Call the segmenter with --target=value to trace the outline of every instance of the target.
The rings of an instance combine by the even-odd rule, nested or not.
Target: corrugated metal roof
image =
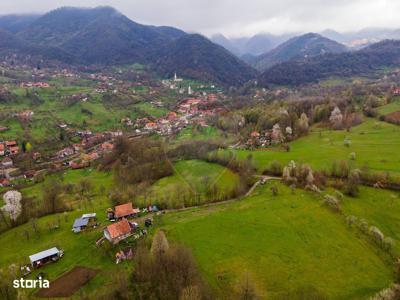
[[[88,218],[92,218],[96,217],[96,213],[90,213],[86,214],[83,214],[82,217],[83,219]]]
[[[50,249],[49,249],[29,256],[29,258],[32,264],[34,262],[50,256],[56,255],[61,251],[57,248],[55,247]]]
[[[75,219],[73,226],[73,228],[77,227],[86,226],[88,223],[89,219],[85,218],[86,219],[82,218],[77,218],[79,219]]]

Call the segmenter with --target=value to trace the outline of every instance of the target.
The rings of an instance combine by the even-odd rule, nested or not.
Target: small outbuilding
[[[90,227],[95,227],[97,226],[96,217],[96,213],[91,213],[87,214],[83,214],[82,217],[75,219],[72,229],[73,232],[78,233]]]
[[[45,250],[30,256],[29,257],[32,267],[37,268],[38,268],[49,262],[54,262],[59,260],[63,255],[63,251],[55,247],[53,247],[53,248]]]

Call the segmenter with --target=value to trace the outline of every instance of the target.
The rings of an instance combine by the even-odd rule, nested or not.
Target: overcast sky
[[[174,26],[190,32],[197,32],[209,35],[216,33],[222,33],[228,36],[246,36],[261,32],[268,32],[272,33],[321,31],[325,29],[333,29],[341,32],[357,30],[368,27],[377,27],[400,28],[400,0],[395,0],[0,0],[0,14],[39,12],[44,12],[62,6],[83,6],[90,7],[102,5],[108,5],[114,7],[135,21],[146,24]]]

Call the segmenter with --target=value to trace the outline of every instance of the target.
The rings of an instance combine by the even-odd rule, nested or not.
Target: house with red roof
[[[134,231],[134,226],[133,226],[125,219],[122,220],[116,223],[110,225],[105,228],[103,232],[105,238],[110,241],[110,243],[115,244],[116,244],[132,235]]]
[[[9,168],[13,166],[13,160],[11,158],[7,157],[3,159],[1,163],[4,168]]]
[[[0,156],[4,156],[5,154],[5,148],[4,144],[0,144]]]
[[[133,217],[136,217],[140,212],[140,210],[138,209],[134,209],[131,202],[125,204],[119,205],[115,207],[114,216],[117,219]]]

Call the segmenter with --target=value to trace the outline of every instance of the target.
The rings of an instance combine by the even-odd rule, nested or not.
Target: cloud
[[[400,19],[398,15],[400,4],[398,0],[280,0],[168,0],[78,0],[0,0],[0,10],[3,14],[12,13],[44,12],[62,6],[84,6],[89,7],[103,5],[113,6],[135,21],[147,24],[176,26],[190,32],[198,32],[208,35],[219,32],[232,36],[251,35],[260,32],[269,32],[273,33],[318,31],[329,28],[339,31],[352,31],[367,27],[400,27]]]

